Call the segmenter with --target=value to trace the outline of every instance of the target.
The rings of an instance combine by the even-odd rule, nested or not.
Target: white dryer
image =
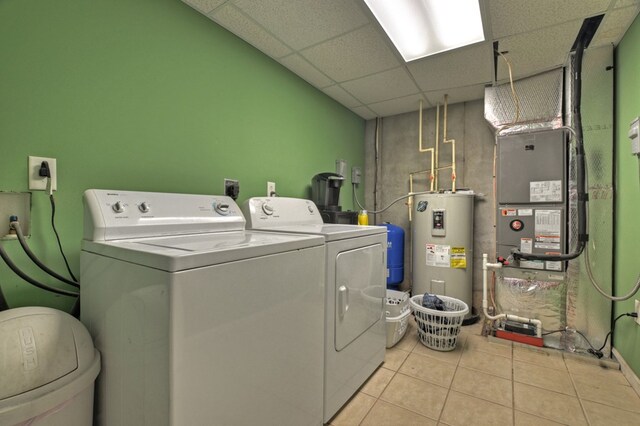
[[[96,423],[108,425],[322,425],[324,303],[324,239],[317,236],[288,235],[244,230],[245,221],[237,205],[229,197],[97,190],[87,190],[84,195],[85,209],[84,238],[81,255],[81,316],[102,355],[103,364],[96,391]]]
[[[243,204],[242,209],[247,221],[247,228],[280,232],[323,236],[326,241],[325,249],[326,265],[325,324],[324,421],[328,422],[384,360],[386,340],[383,306],[386,293],[386,227],[331,224],[324,224],[316,205],[310,200],[280,197],[250,198]]]

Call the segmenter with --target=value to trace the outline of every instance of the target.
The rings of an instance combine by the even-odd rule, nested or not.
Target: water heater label
[[[450,267],[451,261],[451,254],[450,256],[451,249],[449,245],[426,244],[426,266],[443,267]]]
[[[553,181],[544,181],[530,182],[530,202],[562,202],[562,180],[555,180]]]
[[[452,247],[451,249],[450,268],[463,269],[467,268],[466,256],[464,247]]]

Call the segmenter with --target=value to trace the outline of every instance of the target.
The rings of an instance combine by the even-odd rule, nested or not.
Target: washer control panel
[[[255,197],[246,201],[242,207],[242,211],[247,221],[247,227],[257,229],[263,227],[267,227],[310,224],[322,224],[323,220],[315,204],[311,200],[283,197]]]
[[[92,190],[84,192],[85,217],[84,222],[84,238],[91,241],[186,234],[235,230],[244,230],[245,221],[239,207],[230,197],[205,195],[154,193],[146,192],[99,190]]]

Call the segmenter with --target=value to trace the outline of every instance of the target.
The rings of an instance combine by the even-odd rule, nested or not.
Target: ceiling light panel
[[[402,56],[406,62],[478,42],[484,41],[484,33],[478,0],[460,0],[454,1],[432,0],[365,0],[365,2]]]

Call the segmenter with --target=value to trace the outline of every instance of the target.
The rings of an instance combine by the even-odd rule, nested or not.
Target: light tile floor
[[[463,327],[455,350],[448,352],[433,351],[418,342],[416,323],[411,319],[407,334],[395,347],[387,350],[384,363],[330,422],[331,426],[358,425],[401,426],[418,425],[447,425],[451,426],[486,425],[544,426],[549,425],[600,425],[607,426],[640,425],[640,398],[619,370],[603,368],[596,363],[576,360],[575,356],[566,356],[560,351],[545,350],[481,336],[481,324]]]

